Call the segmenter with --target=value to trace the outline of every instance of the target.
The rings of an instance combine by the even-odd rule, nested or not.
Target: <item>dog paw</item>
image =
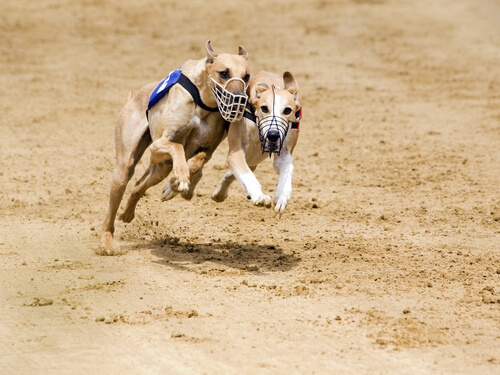
[[[126,209],[123,213],[119,214],[118,219],[119,220],[125,223],[129,223],[134,219],[135,215],[134,211],[130,212],[127,210]]]
[[[228,194],[227,190],[225,191],[217,189],[213,194],[212,193],[211,199],[217,202],[221,202],[225,200],[227,198]]]
[[[112,256],[121,254],[120,247],[114,243],[112,234],[109,232],[105,232],[102,234],[101,241],[101,246],[97,248],[94,250],[96,254],[96,255],[105,256]]]
[[[162,196],[162,201],[166,201],[171,199],[177,195],[178,193],[182,193],[183,197],[189,195],[189,182],[184,181],[180,181],[175,177],[173,177],[165,187]]]
[[[288,202],[288,200],[284,198],[279,198],[275,199],[275,205],[274,210],[279,219],[280,218],[284,211]]]
[[[271,207],[272,203],[272,201],[270,197],[264,194],[260,194],[262,195],[258,195],[255,197],[251,197],[253,204],[257,206],[264,206],[268,208]]]
[[[187,182],[180,182],[177,188],[177,191],[181,193],[188,193],[189,189],[189,183]]]
[[[193,198],[194,192],[189,189],[188,191],[184,192],[181,193],[182,198],[184,198],[186,200],[191,200]]]
[[[178,193],[177,191],[173,190],[170,186],[170,184],[167,184],[164,189],[161,199],[163,201],[167,201],[175,197]]]

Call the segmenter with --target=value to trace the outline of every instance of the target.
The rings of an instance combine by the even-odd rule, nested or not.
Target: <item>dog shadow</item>
[[[188,270],[194,265],[200,265],[207,262],[216,263],[230,268],[254,272],[280,272],[289,270],[296,266],[301,260],[292,250],[292,254],[284,253],[279,246],[273,245],[251,244],[242,244],[232,241],[224,242],[218,241],[203,243],[199,243],[184,241],[177,237],[173,237],[168,235],[152,241],[149,245],[152,249],[151,254],[159,258],[155,263],[165,265],[182,270]]]

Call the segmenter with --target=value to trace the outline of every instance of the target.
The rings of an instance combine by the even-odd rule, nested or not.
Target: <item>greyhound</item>
[[[229,139],[230,151],[228,158],[230,170],[224,176],[219,187],[212,195],[213,200],[220,202],[227,198],[229,186],[236,179],[240,182],[249,197],[262,195],[261,186],[253,173],[259,163],[274,154],[274,167],[279,176],[274,199],[275,206],[274,210],[280,218],[291,196],[292,188],[293,162],[292,152],[297,143],[299,134],[299,125],[302,114],[302,110],[298,84],[290,72],[285,72],[282,77],[277,74],[261,71],[250,80],[248,89],[249,95],[249,113],[247,111],[237,127],[232,125],[234,130],[238,129],[241,135]],[[231,154],[236,155],[244,153],[247,164],[245,165],[237,162],[231,163]],[[270,206],[270,202],[265,201],[266,206]],[[241,126],[242,122],[246,126]]]
[[[238,55],[224,53],[216,54],[213,50],[209,40],[205,44],[207,57],[200,60],[188,60],[177,70],[172,72],[165,80],[148,84],[141,89],[135,97],[130,88],[126,102],[119,115],[115,130],[116,160],[112,176],[108,212],[102,227],[101,243],[106,253],[113,254],[116,250],[113,240],[115,218],[127,185],[134,173],[135,167],[150,144],[150,164],[141,178],[137,181],[125,207],[118,219],[124,222],[131,222],[134,218],[136,205],[147,189],[159,183],[173,171],[173,176],[170,180],[163,195],[165,201],[180,193],[184,199],[191,199],[196,185],[202,176],[202,169],[225,136],[234,137],[234,132],[229,132],[230,124],[241,119],[244,113],[247,100],[246,90],[250,76],[246,49],[240,45]],[[254,194],[252,198],[257,205],[266,205],[268,197],[263,194]],[[247,165],[244,157],[240,155],[234,159],[237,165]]]

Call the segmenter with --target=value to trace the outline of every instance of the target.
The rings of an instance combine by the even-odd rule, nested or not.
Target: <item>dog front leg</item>
[[[288,202],[291,197],[292,190],[293,162],[293,158],[291,154],[287,150],[283,150],[280,156],[276,157],[273,164],[274,167],[279,176],[275,194],[275,201],[274,199],[275,207],[275,211],[280,218],[285,209]]]
[[[173,169],[172,169],[174,176],[169,185],[177,192],[189,192],[189,168],[185,158],[185,154],[183,145],[179,143],[169,141],[162,137],[154,141],[151,146],[151,156],[150,163],[154,165],[167,160],[172,159]]]
[[[263,193],[261,185],[252,171],[248,166],[244,157],[238,153],[228,154],[228,160],[229,168],[233,175],[240,183],[242,187],[246,190],[248,199],[251,199],[254,205],[271,207],[272,202],[271,198]]]
[[[229,151],[228,156],[228,162],[229,168],[232,173],[246,191],[248,196],[252,201],[254,205],[259,205],[269,207],[271,206],[272,202],[271,198],[263,193],[262,190],[261,185],[248,165],[246,161],[243,145],[243,139],[246,137],[244,121],[241,121],[236,123],[232,123],[229,129],[228,134]]]
[[[161,163],[149,166],[143,175],[136,183],[127,202],[126,206],[122,213],[119,216],[119,220],[128,223],[134,219],[135,215],[135,209],[139,200],[149,188],[159,183],[171,172],[172,168],[171,163],[167,162],[165,163]]]

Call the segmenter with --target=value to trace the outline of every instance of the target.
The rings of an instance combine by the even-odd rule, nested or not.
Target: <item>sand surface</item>
[[[402,0],[220,1],[121,1],[2,0],[0,10],[0,370],[1,374],[496,374],[500,369],[500,2],[493,0]],[[130,87],[136,91],[147,83],[160,80],[188,59],[204,58],[207,38],[217,52],[236,52],[240,43],[248,49],[251,70],[292,71],[301,86],[304,117],[295,156],[294,192],[283,218],[277,220],[270,209],[251,206],[240,185],[234,184],[225,203],[214,203],[209,197],[226,171],[227,142],[222,143],[208,166],[192,200],[159,201],[164,183],[150,189],[138,205],[136,219],[128,225],[117,221],[116,234],[123,254],[116,256],[97,256],[114,160],[114,124]],[[269,160],[255,172],[267,192],[273,196],[277,177]],[[132,182],[141,175],[147,165],[141,161]]]

